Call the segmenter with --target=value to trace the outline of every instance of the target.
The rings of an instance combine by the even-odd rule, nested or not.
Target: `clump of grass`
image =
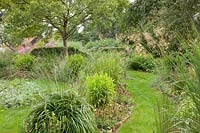
[[[60,95],[56,94],[51,96],[49,100],[49,101],[46,102],[40,105],[31,112],[28,117],[26,121],[25,126],[27,132],[74,132],[81,133],[96,132],[96,125],[95,123],[93,114],[90,107],[84,100],[74,93],[72,92],[67,92],[66,94]]]

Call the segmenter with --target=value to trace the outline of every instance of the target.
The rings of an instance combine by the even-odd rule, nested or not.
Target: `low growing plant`
[[[79,54],[74,54],[76,55],[72,55],[68,57],[67,56],[66,62],[67,60],[67,66],[68,67],[64,68],[68,70],[64,70],[68,72],[68,75],[69,73],[72,77],[77,76],[77,75],[79,72],[84,62],[84,57],[83,56]]]
[[[94,76],[90,76],[86,78],[87,97],[87,98],[90,104],[97,108],[102,107],[104,107],[110,103],[113,99],[115,92],[115,84],[113,82],[112,78],[111,78],[106,74],[95,74]]]
[[[134,70],[138,70],[148,72],[152,72],[154,70],[155,66],[153,60],[153,58],[148,56],[147,57],[141,56],[137,56],[133,55],[135,56],[130,57],[129,62],[129,68]]]
[[[46,102],[40,105],[31,112],[27,118],[25,125],[26,128],[26,132],[46,132],[53,133],[51,132],[79,133],[90,133],[96,132],[96,125],[95,123],[93,114],[89,105],[81,98],[73,92],[68,92],[65,94],[61,95],[55,94],[50,97],[49,101]]]
[[[29,106],[35,104],[41,98],[39,93],[41,88],[40,87],[40,86],[35,83],[30,81],[22,80],[15,79],[15,80],[10,81],[4,80],[0,80],[0,104],[5,107],[8,108],[12,108],[24,106]]]
[[[18,55],[15,60],[15,65],[18,69],[23,70],[31,70],[34,62],[35,60],[35,56],[33,56],[29,54],[24,54],[26,55]]]

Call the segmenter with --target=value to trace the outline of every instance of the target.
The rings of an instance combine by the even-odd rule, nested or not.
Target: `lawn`
[[[0,107],[0,133],[18,133],[23,132],[23,124],[26,117],[31,111],[32,109],[32,107],[28,106],[30,107],[21,107],[14,109],[16,108],[11,109],[7,109],[3,107]],[[39,84],[39,85],[42,89],[40,91],[44,96],[50,93],[57,92],[63,91],[58,89],[65,89],[68,87],[64,84],[60,83],[58,84],[50,81],[44,80],[34,80],[33,83]]]
[[[153,81],[156,77],[156,76],[150,73],[139,72],[133,71],[128,71],[128,76],[132,78],[124,81],[128,84],[129,91],[133,94],[133,96],[135,103],[135,107],[131,117],[126,123],[122,125],[122,126],[119,130],[120,133],[124,133],[141,132],[148,133],[148,132],[152,133],[155,127],[154,116],[154,108],[153,106],[155,102],[161,98],[161,94],[156,90],[151,87],[152,80]],[[6,109],[0,108],[0,133],[15,133],[22,132],[23,121],[31,110],[30,106],[25,108],[23,106],[23,108],[13,109]]]
[[[153,132],[155,129],[155,123],[154,106],[157,100],[161,99],[162,97],[161,93],[159,93],[156,89],[152,88],[152,83],[156,77],[154,74],[141,72],[132,71],[128,71],[128,76],[131,77],[131,80],[129,79],[125,81],[128,85],[128,88],[131,93],[132,93],[135,103],[135,107],[133,111],[132,115],[125,124],[123,124],[119,130],[119,133],[153,133]]]
[[[12,109],[6,109],[0,108],[0,133],[19,133],[23,131],[22,126],[23,128],[23,122],[26,117],[31,110],[31,108],[25,107],[27,108],[22,107],[24,108]]]

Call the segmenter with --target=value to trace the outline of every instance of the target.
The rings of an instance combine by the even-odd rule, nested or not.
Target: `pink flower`
[[[50,42],[46,44],[45,47],[53,47],[55,44],[52,42]]]
[[[32,47],[28,46],[24,46],[26,47],[21,47],[18,51],[19,54],[24,54],[31,51],[32,49]]]

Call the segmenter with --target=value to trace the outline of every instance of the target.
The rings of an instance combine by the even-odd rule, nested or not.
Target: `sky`
[[[130,2],[134,2],[136,0],[129,0]]]

